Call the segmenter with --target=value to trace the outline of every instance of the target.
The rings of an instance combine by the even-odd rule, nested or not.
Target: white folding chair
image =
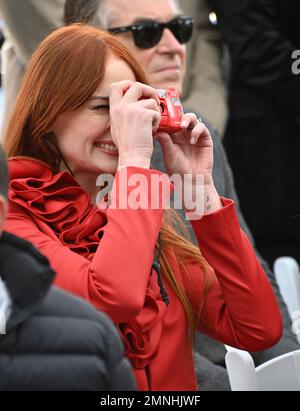
[[[300,391],[300,350],[288,353],[271,360],[263,364],[256,368],[251,355],[247,352],[226,346],[227,352],[225,359],[228,374],[232,391]]]
[[[296,260],[290,257],[280,257],[275,261],[274,266],[274,274],[280,290],[280,292],[287,306],[289,314],[294,324],[293,330],[297,335],[298,340],[300,344],[300,271],[299,266]]]

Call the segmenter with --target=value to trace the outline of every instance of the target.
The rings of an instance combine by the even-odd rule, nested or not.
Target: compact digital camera
[[[164,131],[170,134],[178,132],[182,130],[181,125],[183,114],[183,110],[177,90],[175,87],[170,87],[166,90],[160,89],[156,90],[160,100],[160,106],[162,119],[159,127],[158,131]]]

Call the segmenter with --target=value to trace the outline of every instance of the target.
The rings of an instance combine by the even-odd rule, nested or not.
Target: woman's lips
[[[161,68],[155,71],[158,73],[159,72],[164,72],[168,71],[175,72],[179,72],[181,71],[181,67],[177,65],[171,65],[173,66],[168,66]]]
[[[118,154],[117,148],[114,143],[108,142],[97,142],[93,144],[97,149],[101,151],[107,155],[114,157],[119,157],[119,152]]]

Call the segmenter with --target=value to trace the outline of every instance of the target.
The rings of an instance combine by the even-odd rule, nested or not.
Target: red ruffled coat
[[[89,301],[96,307],[105,312],[119,328],[124,342],[126,354],[132,363],[139,389],[144,390],[193,390],[197,388],[193,362],[193,357],[188,335],[185,314],[181,304],[171,289],[165,284],[170,301],[168,307],[162,300],[156,271],[151,271],[154,248],[158,236],[164,210],[101,210],[90,203],[90,197],[67,172],[54,175],[47,164],[30,158],[18,157],[9,160],[10,178],[9,194],[10,210],[4,229],[30,241],[48,257],[57,274],[55,281],[56,285]],[[281,317],[273,291],[248,239],[239,226],[233,202],[223,198],[223,209],[192,223],[202,253],[214,270],[217,278],[208,296],[198,330],[226,344],[250,351],[260,351],[272,346],[279,340],[282,330]],[[184,277],[170,252],[169,256],[176,277],[185,287],[195,310],[199,307],[204,275],[202,270],[195,263],[190,266],[191,278]],[[153,170],[131,167],[127,169],[128,179],[134,172],[142,173],[150,183],[151,175],[161,173]],[[116,175],[116,182],[121,176],[119,171]]]

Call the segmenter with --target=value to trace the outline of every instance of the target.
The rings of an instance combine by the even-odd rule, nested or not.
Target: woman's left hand
[[[165,132],[159,132],[155,134],[154,138],[160,142],[167,171],[169,175],[178,174],[182,176],[189,174],[195,175],[200,174],[204,176],[204,184],[212,184],[213,153],[213,142],[209,131],[205,125],[199,121],[195,114],[190,113],[184,115],[182,119],[182,131],[171,135]]]
[[[169,175],[179,174],[184,182],[183,187],[183,194],[185,190],[185,184],[191,184],[186,182],[184,177],[188,175],[192,176],[192,191],[197,192],[197,175],[201,175],[201,184],[204,185],[203,190],[203,206],[201,214],[197,213],[197,209],[186,209],[189,213],[191,219],[198,219],[205,215],[215,212],[223,207],[220,198],[214,185],[212,174],[213,164],[213,142],[209,131],[205,125],[197,118],[195,114],[185,114],[182,119],[182,131],[170,135],[165,132],[158,132],[153,137],[160,142],[167,171]]]

